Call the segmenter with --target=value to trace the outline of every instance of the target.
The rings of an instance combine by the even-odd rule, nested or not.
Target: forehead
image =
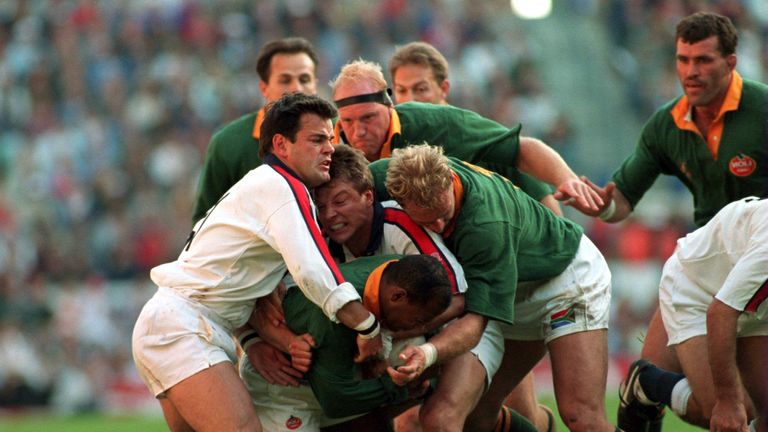
[[[371,81],[369,80],[358,81],[342,80],[337,85],[334,92],[334,99],[337,100],[358,95],[374,93],[381,90]]]
[[[377,102],[363,102],[338,108],[339,116],[342,119],[346,119],[357,118],[372,114],[379,115],[383,115],[387,113],[390,108]]]
[[[435,81],[434,75],[432,70],[429,66],[425,65],[410,63],[412,64],[404,64],[396,69],[394,77],[395,84],[410,84],[425,80],[430,80]]]
[[[351,183],[345,179],[333,179],[329,182],[316,189],[318,201],[322,198],[330,198],[344,192],[360,195]]]
[[[273,56],[270,61],[270,74],[276,74],[287,73],[290,71],[297,69],[310,69],[310,72],[314,74],[315,65],[310,57],[305,52],[299,52],[297,53],[278,53]]]
[[[299,120],[299,125],[298,132],[301,133],[320,134],[329,135],[332,130],[332,123],[331,119],[325,119],[314,113],[303,113]]]
[[[694,43],[689,43],[684,41],[680,38],[677,39],[676,46],[678,55],[694,56],[695,55],[720,55],[717,36],[714,35]]]

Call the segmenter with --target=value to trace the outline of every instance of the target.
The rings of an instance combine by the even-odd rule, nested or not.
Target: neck
[[[373,223],[373,208],[371,207],[368,211],[368,220],[364,225],[364,227],[344,244],[351,253],[356,257],[364,255],[371,241],[371,231]]]

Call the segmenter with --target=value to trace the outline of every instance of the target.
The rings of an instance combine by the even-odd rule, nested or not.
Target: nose
[[[427,224],[427,228],[435,232],[436,233],[442,233],[447,225],[447,224],[445,220],[446,219],[440,218],[433,222],[428,225]]]

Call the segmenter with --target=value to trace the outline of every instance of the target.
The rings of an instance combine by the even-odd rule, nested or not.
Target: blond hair
[[[402,205],[407,202],[428,209],[434,209],[440,204],[439,197],[440,193],[448,190],[452,182],[452,173],[448,159],[444,156],[442,147],[433,146],[424,144],[394,150],[388,166],[385,185],[390,196]]]
[[[373,85],[377,91],[387,90],[387,83],[380,65],[374,62],[358,59],[344,65],[339,73],[330,83],[332,90],[332,94],[335,95],[337,88],[343,83],[351,82],[356,83],[369,83]]]

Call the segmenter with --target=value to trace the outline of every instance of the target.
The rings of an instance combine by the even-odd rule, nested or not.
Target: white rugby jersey
[[[719,211],[707,224],[679,240],[675,252],[683,268],[684,273],[701,288],[724,303],[737,310],[757,313],[760,319],[768,317],[768,236],[768,200],[749,197],[729,204]]]
[[[197,223],[178,260],[152,268],[151,279],[159,286],[174,289],[180,294],[213,310],[235,328],[244,324],[250,316],[256,299],[271,293],[288,269],[306,297],[318,305],[330,319],[336,321],[335,314],[346,302],[361,299],[350,283],[345,282],[332,258],[316,221],[314,204],[306,187],[292,172],[275,158],[266,157],[264,164],[251,171],[232,187],[208,213]]]
[[[374,217],[370,241],[363,256],[390,254],[406,255],[423,254],[430,255],[440,260],[448,273],[452,286],[453,294],[466,292],[467,284],[463,270],[453,254],[448,249],[439,235],[416,224],[395,201],[391,200],[380,203],[374,203]],[[330,248],[334,257],[340,262],[347,262],[358,258],[345,246],[336,244],[331,241]]]

